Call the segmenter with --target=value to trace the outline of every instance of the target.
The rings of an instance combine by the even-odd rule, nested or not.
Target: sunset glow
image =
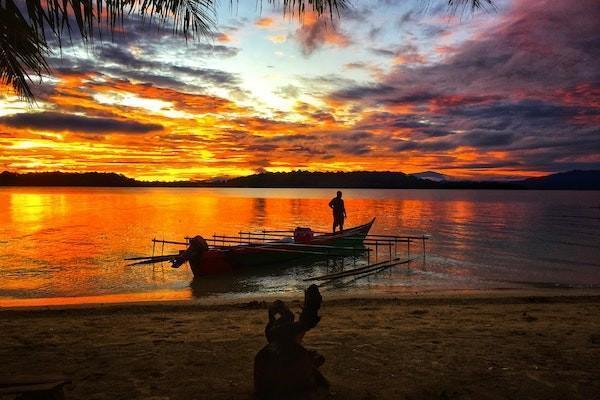
[[[504,178],[541,175],[557,171],[600,168],[600,112],[599,33],[600,7],[596,1],[498,0],[496,9],[454,16],[440,0],[425,8],[422,1],[408,0],[395,5],[377,1],[358,1],[337,20],[307,14],[301,22],[265,5],[259,14],[253,2],[241,2],[235,13],[226,1],[218,11],[219,25],[213,37],[190,42],[141,24],[135,16],[125,18],[125,33],[86,48],[80,42],[66,43],[50,59],[55,75],[35,85],[36,104],[28,104],[12,95],[6,87],[0,90],[0,170],[19,172],[48,171],[93,171],[116,172],[144,180],[202,179],[253,174],[258,171],[316,170],[320,171],[389,170],[409,173],[432,170],[463,178]]]

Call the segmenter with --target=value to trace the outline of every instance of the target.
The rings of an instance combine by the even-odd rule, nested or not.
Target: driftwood
[[[4,398],[9,395],[16,395],[16,400],[63,400],[65,397],[63,390],[63,386],[71,383],[70,379],[61,375],[33,375],[29,376],[19,375],[11,376],[0,376],[0,398]]]
[[[318,313],[322,302],[322,298],[316,285],[311,285],[305,292],[304,306],[297,322],[294,316],[284,302],[277,300],[269,308],[269,321],[265,329],[265,335],[269,343],[256,354],[254,365],[254,383],[256,395],[260,398],[275,398],[314,391],[321,388],[326,388],[330,385],[318,369],[325,361],[324,357],[315,351],[304,348],[301,343],[306,332],[316,326],[320,320]]]

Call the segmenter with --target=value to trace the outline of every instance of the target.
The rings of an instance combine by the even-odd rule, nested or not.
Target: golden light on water
[[[237,275],[203,280],[200,286],[191,286],[192,275],[187,265],[177,270],[166,265],[128,266],[125,257],[176,253],[181,247],[152,245],[151,238],[178,240],[198,234],[208,237],[218,233],[239,237],[239,231],[270,229],[288,229],[301,226],[324,232],[331,229],[332,216],[327,204],[336,191],[329,189],[253,189],[169,188],[2,188],[0,192],[0,306],[70,304],[85,302],[139,301],[169,299],[210,298],[223,295],[238,299],[258,293],[283,293],[303,289],[305,276],[327,272],[324,265],[272,268],[256,271],[242,271]],[[582,205],[598,201],[598,193],[551,192],[542,197],[531,191],[504,192],[501,199],[497,191],[361,190],[343,190],[348,213],[347,228],[377,218],[372,233],[389,234],[432,235],[426,260],[359,283],[358,289],[390,292],[426,288],[502,287],[509,280],[521,281],[596,282],[598,260],[589,226],[566,224],[547,229],[548,219],[545,215],[566,215],[564,211],[575,207],[595,213]],[[567,243],[547,245],[553,236],[576,237],[584,246],[574,248]],[[579,265],[577,271],[568,268],[567,257],[585,257],[587,264]],[[411,255],[420,256],[419,243],[413,243]],[[398,249],[404,257],[406,249],[403,243]]]

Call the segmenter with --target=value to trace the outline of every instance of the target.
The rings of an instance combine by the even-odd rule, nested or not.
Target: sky
[[[144,180],[180,180],[230,177],[268,171],[314,170],[319,171],[384,170],[412,173],[430,170],[466,179],[510,179],[576,169],[600,169],[600,3],[596,0],[495,0],[495,6],[474,12],[448,9],[445,0],[353,0],[351,7],[332,20],[309,12],[300,20],[271,5],[242,0],[235,7],[227,1],[216,9],[216,27],[209,37],[189,40],[129,15],[111,41],[110,34],[90,45],[67,41],[49,57],[54,75],[34,80],[35,105],[16,98],[6,87],[0,89],[0,170],[19,172],[50,171],[91,171],[116,172]]]

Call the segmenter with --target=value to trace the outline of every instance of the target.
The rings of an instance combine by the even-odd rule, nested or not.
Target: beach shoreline
[[[41,310],[114,307],[139,306],[172,306],[205,307],[210,308],[224,306],[242,306],[246,304],[260,302],[267,303],[278,299],[286,301],[300,301],[303,295],[302,290],[297,291],[270,293],[255,293],[244,296],[210,296],[198,298],[183,297],[174,292],[176,295],[148,299],[144,298],[145,293],[129,293],[99,296],[48,297],[40,298],[16,298],[0,297],[0,311],[13,310]],[[421,288],[408,291],[375,291],[367,289],[360,289],[349,291],[329,291],[321,289],[321,293],[331,302],[359,300],[399,300],[414,301],[420,299],[460,299],[483,298],[501,298],[573,296],[600,296],[600,288],[596,287],[585,288],[545,286],[541,287],[529,286],[520,288],[512,287],[477,288],[435,289],[425,289]]]
[[[473,291],[469,293],[425,293],[395,297],[377,296],[354,298],[324,297],[321,323],[304,338],[305,345],[322,353],[327,360],[322,370],[332,383],[331,392],[323,398],[356,399],[429,398],[433,399],[568,398],[598,398],[600,385],[596,378],[600,373],[600,289],[528,289],[515,290]],[[213,399],[252,398],[252,362],[254,355],[265,343],[264,333],[268,300],[225,304],[200,304],[187,301],[80,305],[0,309],[0,324],[4,339],[0,345],[3,374],[42,373],[63,373],[74,382],[65,388],[68,398],[106,399],[110,398]],[[300,295],[286,299],[293,311],[300,311]]]

